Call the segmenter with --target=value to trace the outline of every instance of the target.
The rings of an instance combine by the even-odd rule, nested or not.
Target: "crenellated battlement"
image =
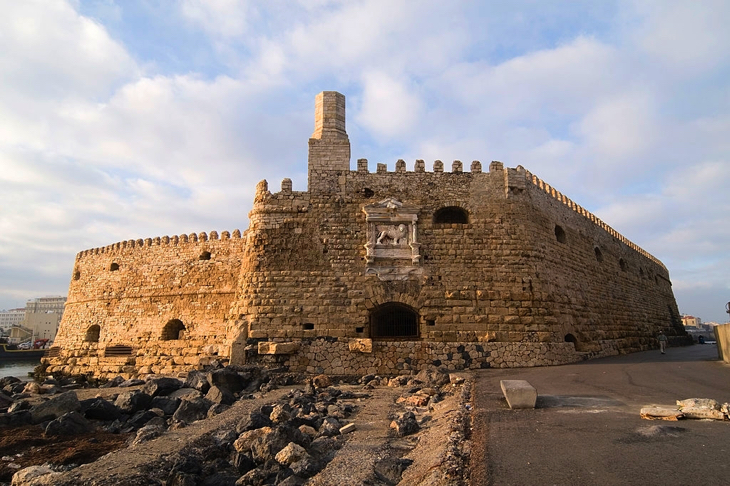
[[[240,229],[235,229],[232,233],[228,231],[224,231],[219,234],[217,231],[194,233],[160,237],[121,241],[105,246],[84,250],[76,254],[76,261],[86,256],[106,254],[112,255],[123,250],[137,248],[137,249],[148,248],[155,246],[176,246],[188,244],[196,244],[202,242],[235,239],[240,239],[242,235]]]
[[[594,224],[622,243],[658,265],[667,272],[667,269],[661,261],[628,239],[592,213],[576,203],[547,183],[521,166],[518,166],[516,170],[525,172],[526,181],[547,194],[570,209],[589,220]]]

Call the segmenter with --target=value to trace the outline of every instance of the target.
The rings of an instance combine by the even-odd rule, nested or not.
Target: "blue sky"
[[[30,297],[66,293],[76,252],[124,240],[214,230],[246,229],[256,181],[266,179],[276,188],[284,177],[292,178],[295,190],[306,190],[307,141],[313,129],[313,99],[321,90],[336,90],[346,94],[352,159],[369,158],[371,165],[425,159],[429,169],[433,160],[500,160],[512,168],[521,164],[666,263],[681,312],[725,323],[724,304],[730,300],[730,50],[730,3],[723,1],[574,2],[375,1],[122,0],[0,0],[0,308],[20,307]]]

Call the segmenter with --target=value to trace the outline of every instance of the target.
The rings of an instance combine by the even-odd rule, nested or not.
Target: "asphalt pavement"
[[[480,370],[474,373],[475,383],[471,465],[473,486],[532,485],[663,485],[730,485],[730,421],[681,420],[677,421],[653,421],[640,419],[640,408],[650,405],[675,405],[676,400],[691,398],[713,398],[721,403],[730,402],[730,366],[718,360],[716,345],[706,344],[670,349],[663,355],[657,350],[588,361],[577,364],[554,367]],[[523,379],[529,381],[538,391],[537,407],[533,410],[510,410],[498,384],[502,379]]]

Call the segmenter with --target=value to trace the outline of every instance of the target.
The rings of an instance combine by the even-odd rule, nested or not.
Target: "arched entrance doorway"
[[[419,336],[419,317],[417,312],[409,306],[399,303],[386,303],[373,310],[370,315],[370,321],[371,337],[375,339],[417,339]]]

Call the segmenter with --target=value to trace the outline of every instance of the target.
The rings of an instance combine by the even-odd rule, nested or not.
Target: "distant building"
[[[15,308],[17,309],[0,310],[0,330],[5,334],[9,334],[10,330],[13,326],[20,325],[25,317],[25,308]]]
[[[701,318],[689,315],[682,315],[682,321],[685,328],[692,328],[701,329],[703,328]]]
[[[47,296],[27,301],[25,309],[23,311],[24,318],[18,323],[12,326],[10,330],[9,342],[16,343],[27,341],[33,339],[45,339],[54,340],[63,314],[66,298],[62,296]]]

